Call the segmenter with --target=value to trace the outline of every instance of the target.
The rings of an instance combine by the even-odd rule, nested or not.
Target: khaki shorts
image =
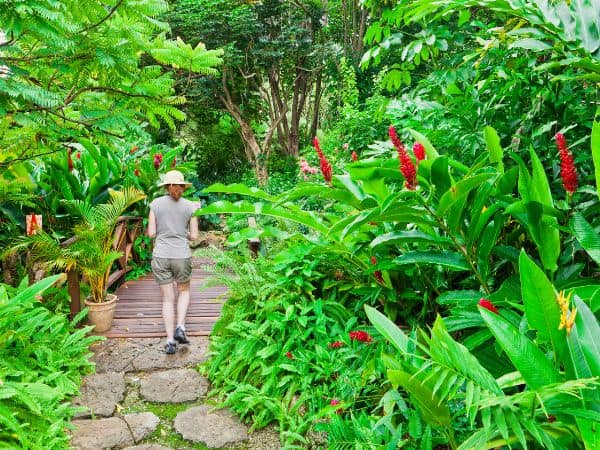
[[[191,258],[180,259],[162,258],[158,258],[154,257],[151,262],[152,271],[156,282],[160,285],[171,283],[175,281],[178,283],[185,283],[190,281],[192,268],[191,263]]]

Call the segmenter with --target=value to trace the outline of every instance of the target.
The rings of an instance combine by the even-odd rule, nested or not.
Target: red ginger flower
[[[358,156],[356,152],[354,150],[351,155],[351,158],[353,162],[359,161],[358,160]]]
[[[71,171],[74,169],[74,164],[71,155],[71,150],[70,148],[67,152],[67,158],[68,170]]]
[[[335,341],[333,342],[328,344],[328,347],[334,349],[340,348],[345,344],[341,341]]]
[[[373,274],[378,283],[383,284],[384,284],[382,273],[380,270],[375,270]],[[371,259],[371,264],[375,265],[376,263],[377,265],[377,258],[374,256],[372,256]]]
[[[420,161],[425,159],[425,148],[421,143],[417,142],[415,142],[413,146],[413,152],[417,161]]]
[[[498,314],[498,310],[497,309],[493,304],[492,302],[487,299],[483,298],[481,298],[478,303],[479,305],[480,306],[496,314]]]
[[[351,331],[349,334],[350,339],[362,342],[370,342],[372,341],[372,337],[367,332],[363,331]]]
[[[555,137],[561,163],[561,176],[565,190],[570,194],[574,193],[577,189],[578,185],[578,178],[572,154],[568,149],[566,140],[563,134],[557,133]]]
[[[331,184],[332,176],[332,167],[326,158],[320,147],[320,145],[317,137],[314,137],[313,141],[313,145],[317,153],[319,158],[320,166],[323,177],[327,183]]]
[[[161,164],[163,159],[163,155],[160,153],[155,153],[153,157],[153,164],[155,168],[156,169],[158,170]]]
[[[405,186],[409,189],[413,190],[416,186],[416,169],[413,162],[399,138],[394,127],[390,125],[389,130],[389,135],[397,151],[400,162],[400,170],[405,178]]]
[[[78,160],[81,159],[81,153],[79,150],[76,154],[76,157]]]
[[[288,352],[285,353],[285,356],[289,359],[294,359],[294,357],[292,353],[288,351]]]

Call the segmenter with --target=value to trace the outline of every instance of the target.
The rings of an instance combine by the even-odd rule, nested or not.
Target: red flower
[[[330,402],[331,407],[332,406],[335,406],[341,403],[340,402],[340,401],[336,399],[332,399]]]
[[[557,133],[555,137],[561,163],[561,176],[565,190],[570,194],[574,193],[577,189],[578,185],[578,178],[572,154],[568,149],[566,140],[563,134]]]
[[[420,161],[425,159],[425,148],[421,143],[417,142],[415,142],[413,146],[413,152],[417,161]]]
[[[138,149],[138,147],[139,146],[135,145],[131,148],[130,153],[131,154],[135,153]]]
[[[383,273],[379,270],[375,270],[373,274],[378,283],[383,284],[384,284],[384,280],[382,274]],[[374,256],[372,256],[371,259],[371,264],[375,265],[376,263],[377,265],[377,258]]]
[[[76,157],[78,160],[81,159],[81,152],[78,151],[76,154]]]
[[[416,186],[416,169],[414,164],[407,152],[404,146],[398,137],[396,131],[393,126],[389,126],[389,134],[392,141],[397,150],[398,155],[400,162],[400,170],[405,178],[405,186],[409,189],[413,190]]]
[[[341,341],[335,341],[333,342],[328,344],[328,347],[334,349],[340,348],[345,344]]]
[[[67,153],[67,156],[68,170],[71,171],[75,168],[74,167],[73,161],[71,155],[71,149],[69,149]]]
[[[288,352],[285,353],[285,356],[289,359],[294,359],[294,357],[292,353],[288,351]]]
[[[134,170],[134,175],[137,177],[139,177],[140,173],[139,169],[136,167]]]
[[[327,183],[331,184],[332,176],[332,167],[326,158],[320,147],[320,145],[317,137],[314,137],[313,141],[313,145],[316,150],[319,158],[321,171],[323,175],[323,177]]]
[[[492,302],[487,299],[483,298],[482,297],[478,303],[479,305],[480,306],[496,314],[498,314],[498,310],[497,309],[493,304]]]
[[[160,153],[155,153],[153,157],[153,164],[155,168],[156,169],[158,170],[161,164],[163,159],[163,155]]]
[[[367,332],[363,331],[353,331],[349,333],[349,335],[350,339],[362,342],[370,342],[372,341],[372,337]]]
[[[358,156],[356,152],[354,150],[351,155],[351,158],[353,162],[359,161],[358,160]]]
[[[171,166],[173,169],[176,165],[176,158],[174,158],[171,164]]]

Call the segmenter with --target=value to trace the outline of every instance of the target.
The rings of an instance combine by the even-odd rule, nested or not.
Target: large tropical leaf
[[[563,333],[557,328],[560,321],[561,313],[554,288],[542,270],[522,250],[519,260],[521,287],[525,312],[529,326],[538,332],[538,342],[542,343],[551,342],[555,355],[555,359],[564,360],[567,355],[566,342]]]
[[[557,370],[546,356],[528,337],[523,334],[506,320],[499,315],[480,306],[479,309],[482,316],[488,327],[517,370],[519,371],[531,389],[536,389],[552,383],[558,383],[560,381],[560,376]]]
[[[407,353],[408,343],[408,337],[390,320],[384,315],[369,305],[365,305],[365,311],[369,319],[378,332],[382,334],[386,339],[400,351],[403,355]]]
[[[394,259],[393,262],[398,265],[416,264],[430,264],[443,266],[453,270],[466,271],[471,269],[468,263],[464,257],[457,253],[449,251],[442,251],[432,250],[430,251],[414,251],[408,252]]]
[[[590,225],[580,213],[575,213],[572,218],[571,223],[571,229],[576,238],[583,248],[596,263],[600,265],[600,237],[593,227]]]

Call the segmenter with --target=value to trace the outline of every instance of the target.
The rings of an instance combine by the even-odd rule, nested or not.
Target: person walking
[[[184,344],[189,344],[185,330],[185,321],[190,300],[191,258],[191,252],[189,242],[198,239],[198,220],[193,213],[199,208],[199,204],[182,197],[185,190],[190,187],[191,183],[185,181],[182,173],[176,170],[171,170],[164,175],[159,186],[165,187],[167,194],[153,200],[150,204],[150,210],[148,220],[147,235],[155,240],[152,256],[151,265],[154,277],[160,288],[163,303],[162,312],[167,338],[165,349],[166,354],[174,354],[177,349],[177,343]],[[177,301],[175,305],[175,283],[177,287]]]

